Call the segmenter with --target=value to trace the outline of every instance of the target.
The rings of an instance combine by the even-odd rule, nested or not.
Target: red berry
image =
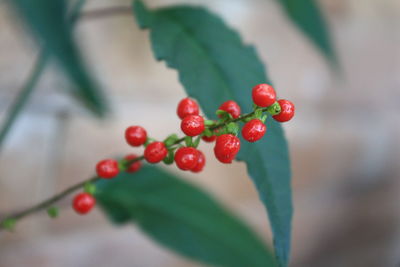
[[[274,119],[279,122],[286,122],[292,119],[294,115],[295,111],[295,107],[293,103],[292,102],[288,100],[280,99],[278,102],[281,108],[281,112],[278,114],[273,116]]]
[[[253,87],[252,92],[252,98],[254,103],[258,106],[263,107],[267,107],[272,105],[276,100],[276,94],[274,89],[271,85],[265,84],[260,84]]]
[[[225,163],[231,163],[240,149],[240,139],[235,136],[231,134],[224,134],[217,137],[214,149],[214,153],[216,157],[220,162]]]
[[[130,165],[126,170],[126,172],[131,173],[138,171],[142,166],[142,164],[140,160],[130,164]],[[129,161],[137,158],[138,156],[135,154],[128,154],[130,155],[126,155],[124,159]]]
[[[125,138],[128,144],[132,146],[139,146],[143,145],[146,141],[147,137],[147,133],[145,129],[143,127],[139,126],[131,126],[127,128],[125,132]]]
[[[209,137],[205,136],[202,136],[202,140],[206,142],[214,142],[217,137],[218,136],[214,135]]]
[[[197,173],[202,171],[205,165],[206,161],[205,155],[204,155],[202,151],[198,150],[198,158],[197,163],[194,168],[191,169],[192,172]]]
[[[164,143],[162,142],[157,141],[150,144],[145,148],[144,155],[145,159],[150,163],[157,163],[161,161],[167,156],[168,152],[168,151]]]
[[[77,213],[81,214],[85,214],[89,212],[94,206],[96,202],[95,198],[90,194],[86,193],[78,193],[74,198],[72,204],[73,208]]]
[[[106,159],[97,163],[96,168],[97,175],[102,178],[106,179],[110,179],[118,175],[119,172],[118,163],[116,160],[112,159]]]
[[[198,160],[198,154],[199,156],[198,150],[192,147],[181,147],[176,151],[174,159],[176,164],[179,169],[184,170],[184,171],[193,169],[197,164]]]
[[[204,131],[205,128],[204,123],[204,118],[198,115],[187,115],[181,122],[181,128],[184,133],[188,136],[196,136],[200,134]]]
[[[189,115],[198,115],[199,113],[199,107],[195,100],[194,100],[190,98],[183,98],[179,103],[177,109],[177,115],[178,115],[180,119],[182,119]]]
[[[244,139],[250,142],[255,142],[257,141],[263,137],[266,131],[266,126],[261,120],[257,119],[252,119],[243,126],[242,131],[242,135]]]
[[[240,107],[235,101],[231,100],[224,102],[219,108],[219,110],[222,110],[227,112],[231,114],[233,118],[238,118],[240,115],[241,111]]]

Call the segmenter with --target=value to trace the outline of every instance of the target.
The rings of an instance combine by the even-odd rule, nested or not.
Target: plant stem
[[[19,115],[28,101],[44,70],[49,58],[49,54],[43,48],[35,62],[31,72],[19,94],[17,96],[7,112],[5,120],[0,130],[0,153],[3,146],[4,141]],[[73,7],[70,13],[70,17],[69,19],[72,26],[76,24],[78,20],[86,19],[90,20],[91,19],[104,18],[117,15],[131,15],[132,11],[130,6],[121,6],[102,8],[81,12],[80,11],[85,3],[85,0],[79,0]]]
[[[11,129],[18,116],[21,112],[28,101],[44,70],[49,58],[49,54],[43,47],[36,60],[31,72],[26,81],[25,84],[20,93],[19,93],[7,112],[5,121],[2,126],[0,132],[0,151],[1,153],[2,146],[7,135]],[[80,16],[80,11],[85,3],[85,0],[79,0],[72,8],[69,19],[72,26],[74,26],[78,20]]]
[[[213,126],[209,127],[210,130],[214,130],[222,127],[229,123],[233,122],[237,122],[243,120],[252,116],[253,114],[254,116],[255,111],[253,111],[253,112],[242,115],[235,119],[231,119],[224,122],[222,122]],[[262,112],[266,112],[267,110],[267,108],[261,108]]]
[[[81,188],[87,183],[92,183],[97,181],[102,178],[95,176],[74,185],[57,194],[52,197],[37,204],[33,206],[18,212],[13,213],[0,220],[0,230],[3,230],[2,224],[5,220],[12,219],[17,221],[27,216],[46,209],[54,205],[58,201]],[[223,127],[229,123],[233,122],[237,122],[253,116],[255,112],[253,112],[242,115],[235,119],[229,119],[215,125],[208,127],[209,130],[215,130],[219,128]],[[144,159],[144,157],[142,154],[141,156],[136,158],[129,161],[124,162],[125,165],[128,166],[137,161],[140,161]],[[186,139],[183,137],[175,141],[171,146],[167,147],[170,148],[175,145],[182,143]],[[268,108],[263,108],[261,112],[266,112]]]
[[[11,105],[7,113],[5,121],[2,126],[0,132],[0,150],[1,150],[3,143],[13,124],[27,102],[31,95],[37,83],[46,64],[48,58],[48,54],[43,50],[38,57],[34,66],[33,67],[28,79],[21,91],[17,96],[13,103]]]

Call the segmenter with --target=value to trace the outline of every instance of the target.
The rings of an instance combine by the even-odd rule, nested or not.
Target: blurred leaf
[[[237,101],[242,108],[243,112],[250,112],[252,107],[251,88],[258,83],[269,82],[265,74],[265,69],[253,47],[244,45],[237,33],[226,26],[222,20],[216,16],[201,8],[180,6],[152,11],[146,9],[141,1],[135,1],[134,10],[140,26],[150,28],[151,40],[154,53],[158,60],[165,60],[168,66],[177,70],[181,81],[188,95],[197,99],[208,118],[215,118],[215,112],[222,103],[230,99]],[[290,179],[291,175],[287,144],[280,124],[267,118],[268,132],[262,140],[255,143],[242,142],[242,147],[237,159],[247,162],[248,171],[256,186],[260,197],[267,208],[274,236],[274,243],[277,257],[282,266],[286,266],[289,257],[291,234],[292,204]]]
[[[236,266],[241,267],[246,266],[259,267],[275,266],[273,257],[262,242],[258,238],[246,225],[219,205],[213,198],[199,188],[189,184],[158,168],[146,165],[138,173],[132,174],[123,173],[116,179],[99,182],[96,198],[106,213],[114,222],[119,224],[131,222],[135,222],[148,234],[158,242],[188,257],[210,264],[220,266]]]
[[[46,49],[42,49],[41,53],[38,56],[30,74],[25,83],[21,91],[16,98],[7,111],[6,117],[0,131],[0,151],[7,135],[11,129],[15,122],[18,117],[28,101],[44,70],[49,58],[49,54],[47,53]],[[79,13],[82,7],[85,2],[84,0],[79,0],[71,9],[69,20],[72,26],[76,23]]]
[[[330,36],[328,27],[326,22],[321,11],[318,6],[316,0],[277,0],[283,7],[289,17],[305,34],[320,50],[326,57],[329,60],[334,64],[337,65],[337,60]]]
[[[4,122],[0,130],[0,151],[3,146],[4,141],[12,126],[32,94],[33,90],[34,89],[45,66],[48,58],[48,53],[42,52],[38,57],[30,75],[29,76],[26,83],[18,94],[16,98],[7,111],[6,117]]]
[[[67,11],[67,5],[65,0],[12,0],[11,2],[19,12],[21,16],[37,38],[49,52],[57,59],[67,76],[73,81],[75,86],[72,93],[93,112],[98,115],[104,115],[106,108],[102,91],[97,86],[88,73],[85,67],[71,33],[71,26],[66,19]]]

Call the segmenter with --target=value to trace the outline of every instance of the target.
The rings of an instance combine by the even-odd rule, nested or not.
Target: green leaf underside
[[[315,44],[328,60],[330,60],[333,64],[337,65],[337,60],[330,36],[329,31],[327,24],[319,7],[315,0],[277,0],[283,7],[288,16],[298,28],[300,28],[305,35]]]
[[[71,33],[71,26],[66,18],[67,12],[67,5],[65,0],[13,0],[11,2],[16,8],[21,16],[37,38],[43,45],[45,49],[51,53],[57,61],[69,79],[74,83],[74,87],[71,92],[76,98],[97,115],[104,115],[106,111],[105,99],[102,92],[91,77],[86,69]]]
[[[119,224],[131,222],[137,223],[141,229],[158,242],[188,257],[210,264],[220,266],[275,266],[273,256],[255,234],[242,222],[222,207],[210,196],[200,189],[154,166],[145,165],[137,174],[122,174],[112,180],[103,180],[98,183],[98,192],[95,197],[106,213],[114,222]]]
[[[201,8],[184,6],[179,6],[152,11],[148,11],[139,0],[134,3],[134,10],[139,26],[150,29],[152,47],[157,60],[165,60],[168,66],[177,70],[180,80],[189,96],[197,99],[206,115],[210,119],[215,118],[215,112],[221,103],[231,99],[237,101],[243,112],[250,112],[252,106],[251,89],[255,84],[269,82],[265,74],[265,69],[253,47],[244,44],[237,33],[225,25],[221,19]],[[262,140],[251,144],[242,140],[241,150],[237,158],[246,162],[249,174],[256,185],[260,197],[267,209],[274,236],[274,244],[277,257],[281,266],[286,266],[288,261],[290,248],[292,209],[291,188],[290,184],[291,174],[287,144],[281,126],[269,117],[267,121],[267,134]]]

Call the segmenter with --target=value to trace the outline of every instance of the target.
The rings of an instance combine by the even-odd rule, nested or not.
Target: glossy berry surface
[[[184,133],[188,136],[196,136],[200,134],[204,131],[205,128],[204,121],[203,117],[202,117],[198,115],[188,115],[190,116],[186,116],[181,122],[181,128]]]
[[[118,163],[116,160],[112,159],[106,159],[97,163],[96,168],[97,175],[102,178],[106,179],[110,179],[118,175],[119,172]]]
[[[209,137],[205,136],[202,136],[202,140],[206,142],[214,142],[216,140],[217,136],[215,135]]]
[[[177,114],[180,119],[182,119],[189,115],[199,115],[199,107],[196,101],[190,98],[183,98],[179,103],[177,109]]]
[[[162,142],[157,141],[150,144],[146,147],[144,152],[144,156],[147,162],[152,163],[157,163],[161,161],[167,156],[168,152],[168,151],[164,143]]]
[[[242,130],[242,134],[243,138],[249,142],[255,142],[262,138],[264,135],[266,131],[266,126],[261,120],[257,119],[252,119],[243,126]]]
[[[198,150],[198,158],[197,163],[194,168],[191,169],[192,172],[197,173],[202,171],[206,163],[206,159],[204,153],[202,151]]]
[[[130,165],[126,170],[126,172],[131,173],[133,173],[139,170],[142,166],[142,162],[141,161],[137,161],[135,162],[130,164]],[[137,158],[138,156],[135,154],[129,154],[124,157],[125,160],[129,161]]]
[[[127,128],[125,132],[125,138],[128,144],[132,146],[139,146],[143,145],[146,141],[147,137],[147,133],[145,129],[143,127],[139,126],[131,126]]]
[[[276,94],[274,89],[271,85],[265,84],[260,84],[253,87],[252,92],[252,98],[254,103],[258,106],[263,107],[267,107],[272,105],[276,100]]]
[[[214,149],[214,153],[216,157],[220,162],[225,163],[231,163],[232,161],[236,156],[240,149],[240,142],[239,138],[231,134],[224,134],[217,137]]]
[[[237,118],[240,116],[241,112],[240,106],[234,101],[232,100],[231,100],[224,102],[219,108],[219,110],[222,110],[227,112],[231,114],[233,118]]]
[[[184,171],[193,169],[197,164],[198,162],[198,158],[199,154],[198,150],[192,147],[180,147],[176,152],[174,158],[176,164],[179,169],[184,170]]]
[[[77,213],[81,214],[85,214],[92,210],[96,202],[95,198],[91,195],[87,193],[78,193],[74,198],[72,204],[73,208]]]
[[[283,99],[279,99],[278,102],[281,108],[281,112],[277,115],[274,115],[273,117],[276,121],[281,122],[286,122],[292,119],[295,113],[295,107],[293,103],[291,101]]]

